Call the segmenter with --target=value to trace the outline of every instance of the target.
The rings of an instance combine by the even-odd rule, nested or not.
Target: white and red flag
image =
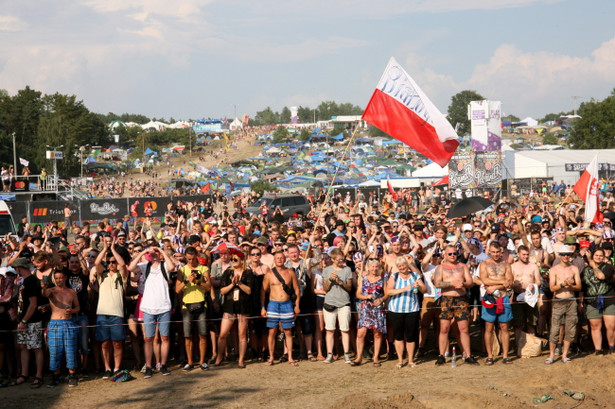
[[[459,144],[458,137],[455,131],[451,125],[420,88],[395,59],[391,58],[363,114],[362,118],[391,136],[401,141],[432,160],[443,167],[449,162]]]
[[[586,222],[600,223],[603,219],[603,215],[600,211],[600,194],[598,172],[598,168],[597,155],[596,155],[582,174],[573,188],[576,194],[582,199],[585,204],[584,218]]]
[[[393,200],[396,201],[398,200],[398,197],[390,181],[389,175],[387,173],[387,187],[391,195]]]

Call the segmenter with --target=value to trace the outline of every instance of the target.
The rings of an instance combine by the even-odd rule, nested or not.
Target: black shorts
[[[420,318],[420,311],[409,313],[399,313],[389,312],[388,315],[393,328],[394,341],[418,342]]]

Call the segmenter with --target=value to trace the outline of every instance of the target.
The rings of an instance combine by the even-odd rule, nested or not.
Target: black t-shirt
[[[235,314],[241,314],[248,315],[251,313],[252,303],[252,297],[257,295],[252,294],[248,295],[237,286],[224,296],[224,302],[222,308],[224,313]],[[243,272],[240,282],[253,289],[254,274],[251,269],[247,269]],[[229,267],[222,275],[220,287],[225,287],[231,284],[234,273],[233,268]],[[234,293],[237,290],[238,301],[234,301]]]
[[[88,289],[89,279],[88,275],[84,275],[80,269],[77,273],[67,270],[67,287],[71,288],[77,293],[80,309],[80,314],[89,314]]]
[[[19,297],[20,303],[19,316],[22,320],[24,316],[30,305],[30,297],[36,297],[37,305],[42,296],[41,292],[41,288],[38,280],[35,275],[31,275],[24,279],[20,289],[20,293]],[[40,322],[42,320],[42,316],[37,308],[32,316],[28,319],[28,323]]]

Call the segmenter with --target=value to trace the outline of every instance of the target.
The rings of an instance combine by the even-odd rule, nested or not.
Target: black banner
[[[116,219],[122,218],[124,215],[128,214],[128,200],[125,198],[121,199],[99,199],[83,201],[80,201],[81,212],[80,215],[82,220],[100,220],[105,218]]]

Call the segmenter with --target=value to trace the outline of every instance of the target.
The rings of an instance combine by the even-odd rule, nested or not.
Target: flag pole
[[[329,186],[327,189],[323,203],[321,205],[320,210],[317,217],[316,226],[320,223],[324,225],[324,221],[322,221],[322,216],[324,209],[329,197],[329,193],[331,190],[341,167],[348,151],[354,140],[359,124],[357,124],[353,131],[346,147],[339,161],[339,163]],[[311,247],[311,242],[309,242],[308,247],[306,251],[304,256],[304,260],[308,259],[308,254]]]

